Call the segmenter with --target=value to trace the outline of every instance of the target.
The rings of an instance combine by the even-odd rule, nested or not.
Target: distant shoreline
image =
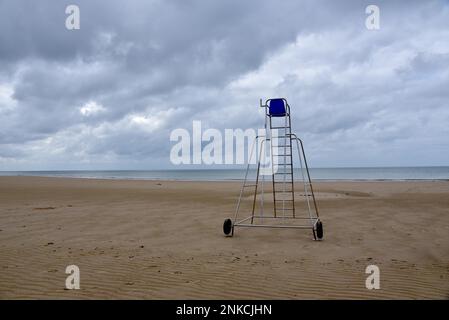
[[[91,180],[122,181],[151,181],[162,182],[166,181],[175,182],[179,181],[180,182],[242,182],[245,178],[237,179],[184,179],[180,178],[178,179],[156,178],[147,178],[139,177],[135,178],[129,177],[85,177],[79,176],[35,175],[1,175],[0,173],[0,178],[7,177],[37,178],[73,179]],[[433,179],[343,179],[345,178],[337,179],[318,179],[316,178],[312,181],[321,182],[432,182],[449,181],[449,178]],[[269,175],[264,181],[271,181]],[[295,179],[295,182],[300,182],[303,180]]]
[[[0,176],[24,176],[59,177],[92,179],[121,180],[190,181],[241,181],[245,176],[247,170],[240,168],[238,169],[187,169],[165,170],[52,170],[30,171],[0,171]],[[310,175],[313,181],[449,181],[449,167],[386,167],[368,168],[310,168]],[[248,173],[248,180],[255,180],[257,171],[252,167]],[[295,168],[293,172],[296,179],[303,176],[299,168]],[[265,180],[271,179],[271,175],[265,175]]]

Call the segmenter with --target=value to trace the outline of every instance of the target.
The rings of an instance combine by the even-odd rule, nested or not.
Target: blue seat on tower
[[[273,117],[284,117],[286,114],[286,110],[285,101],[282,99],[278,99],[280,98],[276,99],[271,99],[269,103],[269,115]]]

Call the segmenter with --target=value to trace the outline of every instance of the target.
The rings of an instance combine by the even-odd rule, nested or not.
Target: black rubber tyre
[[[223,231],[226,236],[232,236],[233,232],[233,227],[232,220],[230,219],[225,219],[223,226]]]
[[[321,221],[318,221],[316,224],[316,235],[318,240],[322,240],[324,233],[323,229],[323,225]]]

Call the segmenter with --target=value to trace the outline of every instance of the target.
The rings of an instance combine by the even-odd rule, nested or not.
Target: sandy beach
[[[117,298],[132,299],[305,299],[311,298],[326,299],[383,299],[449,299],[449,181],[430,182],[314,182],[324,229],[324,241],[313,241],[310,232],[305,230],[237,229],[234,238],[223,237],[222,221],[233,214],[240,186],[239,182],[131,181],[32,177],[0,177],[0,299],[62,298],[67,299]],[[65,267],[76,264],[81,271],[81,290],[65,290]],[[380,290],[366,290],[365,285],[365,268],[372,263],[380,268]]]

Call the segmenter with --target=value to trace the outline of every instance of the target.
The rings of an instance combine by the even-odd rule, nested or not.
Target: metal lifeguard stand
[[[302,141],[291,130],[290,106],[285,98],[267,99],[264,105],[260,99],[260,107],[265,108],[265,134],[256,136],[252,145],[244,180],[240,193],[235,212],[234,219],[225,219],[223,226],[225,236],[233,236],[235,227],[254,227],[277,228],[310,229],[315,240],[323,240],[323,225],[319,218],[318,210]],[[299,168],[300,178],[295,182],[303,184],[303,190],[295,194],[295,187],[293,158],[293,145],[296,145],[299,161]],[[256,176],[252,180],[250,176],[252,163],[257,165],[255,172]],[[239,217],[242,211],[249,212],[249,216]],[[268,158],[269,167],[264,167]],[[267,176],[271,180],[266,183]],[[248,208],[243,208],[246,202]],[[252,158],[256,155],[255,162]]]

